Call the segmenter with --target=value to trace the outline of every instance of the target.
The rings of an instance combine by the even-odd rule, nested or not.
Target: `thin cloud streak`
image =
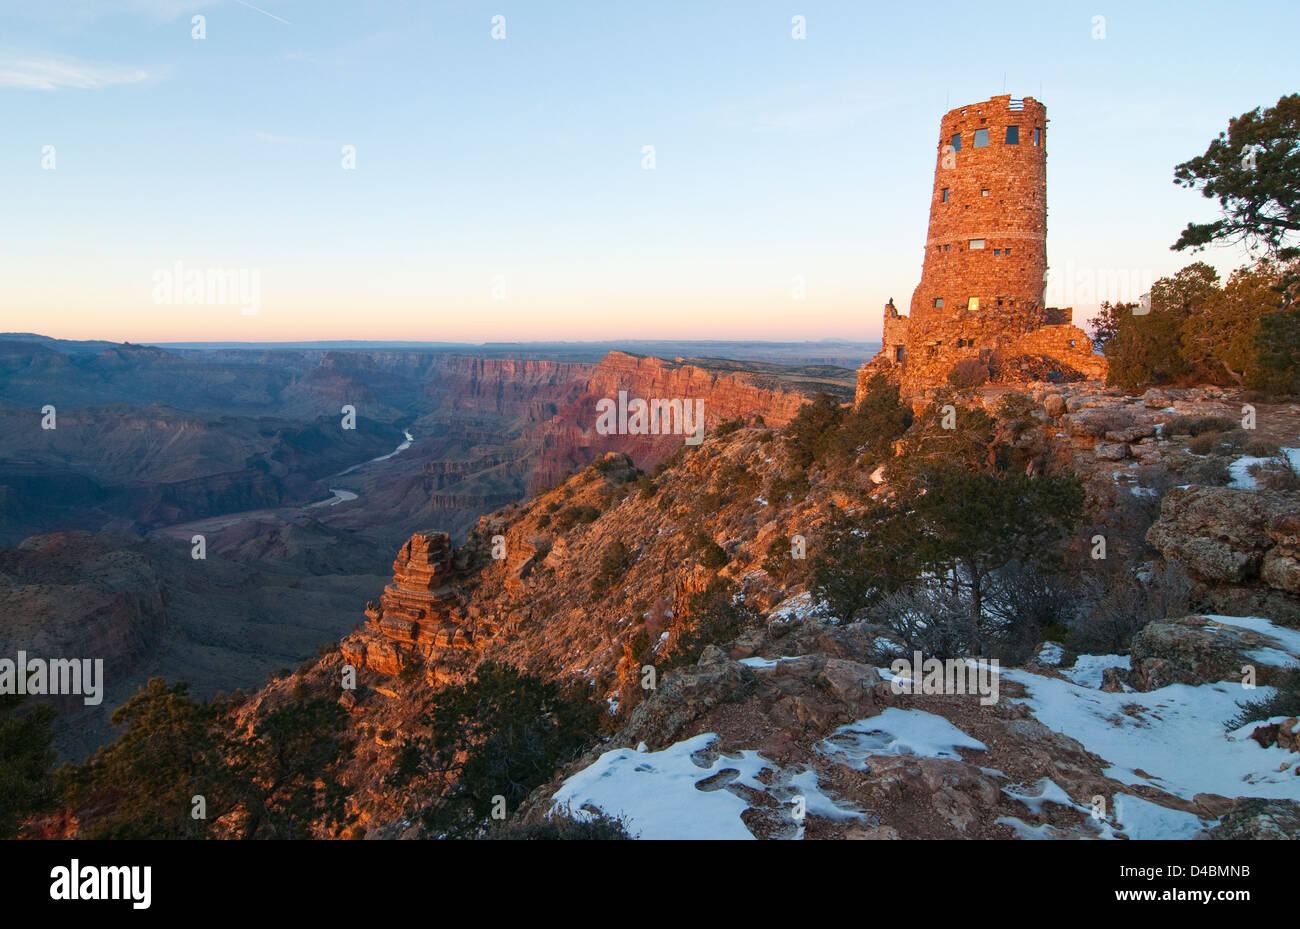
[[[93,65],[73,60],[48,58],[0,58],[0,87],[50,91],[65,88],[96,90],[115,85],[141,83],[152,76],[141,68]]]

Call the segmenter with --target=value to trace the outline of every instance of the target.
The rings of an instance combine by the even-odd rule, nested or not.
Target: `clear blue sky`
[[[919,277],[939,119],[946,109],[1006,92],[1043,99],[1049,111],[1049,254],[1059,303],[1093,310],[1092,276],[1139,284],[1194,260],[1167,249],[1186,221],[1213,216],[1213,203],[1172,184],[1173,165],[1202,151],[1232,116],[1300,89],[1294,48],[1300,19],[1297,3],[1052,3],[703,2],[309,2],[302,0],[191,3],[184,0],[44,0],[0,3],[0,203],[0,329],[139,341],[182,339],[875,338],[886,298],[905,306]],[[186,268],[256,271],[261,298],[255,315],[234,306],[157,304],[154,274],[181,261]],[[1218,251],[1209,260],[1228,271],[1245,256]],[[356,146],[356,170],[341,168],[342,146]],[[206,39],[192,39],[192,15],[206,16]],[[791,38],[793,15],[806,17],[807,39]],[[655,146],[656,170],[642,170],[642,146]],[[491,38],[495,14],[506,17],[506,40]],[[42,147],[54,146],[55,170],[42,170]],[[807,299],[791,299],[798,277]]]

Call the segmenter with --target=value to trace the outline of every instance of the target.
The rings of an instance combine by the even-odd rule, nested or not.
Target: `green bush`
[[[757,614],[736,599],[737,588],[723,577],[716,577],[704,590],[689,595],[684,612],[685,625],[677,636],[671,653],[665,656],[671,666],[695,663],[707,645],[723,645],[731,641],[749,625],[757,621]]]
[[[424,717],[433,734],[427,742],[419,744],[419,771],[443,788],[439,799],[420,814],[423,826],[436,836],[469,837],[484,834],[498,797],[504,797],[507,812],[512,811],[537,787],[552,779],[558,766],[577,757],[593,742],[606,713],[604,705],[590,698],[585,688],[562,689],[556,682],[523,673],[509,666],[489,661],[478,665],[473,680],[463,685],[449,687],[437,694]]]
[[[763,570],[776,580],[783,581],[788,577],[793,567],[793,560],[790,553],[792,546],[791,539],[787,536],[777,536],[768,544],[762,564]]]
[[[710,540],[703,548],[700,555],[700,565],[710,569],[718,569],[725,565],[729,560],[726,552],[720,545]]]
[[[1185,470],[1183,475],[1186,481],[1190,484],[1215,487],[1228,485],[1231,479],[1228,459],[1218,456],[1211,456],[1191,463]]]
[[[0,839],[15,838],[25,818],[50,807],[55,795],[51,775],[55,754],[51,749],[54,711],[45,703],[23,708],[24,696],[0,695]]]
[[[780,474],[775,476],[770,480],[767,491],[767,500],[776,506],[788,497],[795,503],[801,502],[806,496],[810,488],[810,484],[807,474],[803,468],[796,468],[787,474]]]

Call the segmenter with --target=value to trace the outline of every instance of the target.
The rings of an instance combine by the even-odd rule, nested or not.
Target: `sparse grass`
[[[1165,434],[1169,436],[1182,435],[1199,436],[1205,433],[1216,432],[1224,432],[1235,429],[1240,425],[1238,421],[1227,417],[1215,417],[1211,416],[1195,417],[1180,415],[1172,418],[1165,425]]]
[[[1280,451],[1265,463],[1253,463],[1247,467],[1247,471],[1264,489],[1278,491],[1293,491],[1300,490],[1300,472],[1296,469],[1288,455]]]

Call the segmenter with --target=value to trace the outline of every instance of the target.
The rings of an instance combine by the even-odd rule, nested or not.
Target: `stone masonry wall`
[[[1042,306],[1046,266],[1046,113],[1044,105],[1030,98],[1014,102],[1009,95],[951,110],[941,121],[922,278],[912,297],[910,312],[912,332],[923,329],[978,301],[979,309],[997,316],[1030,303]],[[987,143],[977,147],[977,133],[987,133]],[[1019,135],[1015,141],[1008,141],[1009,127]]]

